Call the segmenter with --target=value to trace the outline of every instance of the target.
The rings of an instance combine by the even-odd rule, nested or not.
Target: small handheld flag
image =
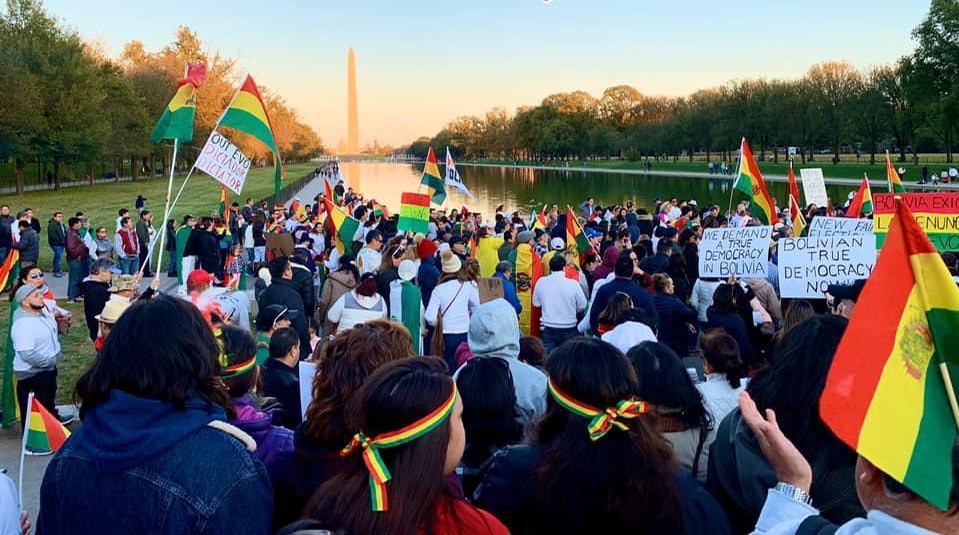
[[[886,174],[889,188],[889,192],[898,193],[905,193],[906,190],[897,171],[892,164],[889,152],[887,149],[886,154]]]
[[[444,181],[440,176],[437,164],[435,153],[430,146],[421,181],[421,185],[427,186],[431,201],[436,204],[442,205],[445,200],[446,196]]]
[[[788,170],[789,196],[789,208],[792,227],[792,236],[799,237],[805,228],[806,222],[799,204],[799,191],[791,161]]]
[[[862,217],[873,212],[871,191],[867,176],[864,177],[858,190],[850,204],[845,215],[850,218],[857,218]]]

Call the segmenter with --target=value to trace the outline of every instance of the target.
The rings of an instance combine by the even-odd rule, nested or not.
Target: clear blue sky
[[[928,12],[929,0],[765,0],[716,1],[700,0],[552,0],[475,0],[459,2],[385,0],[323,1],[45,0],[46,9],[86,38],[104,41],[109,52],[116,55],[128,40],[141,39],[151,51],[172,42],[177,25],[185,24],[197,31],[206,46],[238,61],[257,81],[284,96],[332,147],[346,134],[346,53],[349,46],[356,49],[361,142],[406,143],[420,135],[432,135],[457,115],[481,114],[491,107],[537,104],[547,94],[583,89],[598,97],[607,86],[629,83],[645,94],[681,95],[739,78],[796,78],[812,65],[825,60],[846,60],[861,68],[894,61],[915,48],[909,33]]]

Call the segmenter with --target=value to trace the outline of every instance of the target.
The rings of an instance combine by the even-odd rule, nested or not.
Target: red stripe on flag
[[[43,423],[51,451],[56,452],[65,442],[67,437],[62,424],[50,413],[42,406],[38,400],[33,399],[33,405],[31,410],[39,414]]]

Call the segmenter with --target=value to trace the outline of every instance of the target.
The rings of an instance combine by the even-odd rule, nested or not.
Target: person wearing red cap
[[[248,298],[244,292],[232,292],[225,288],[213,286],[216,280],[214,276],[202,269],[196,269],[188,275],[186,283],[190,301],[202,312],[214,312],[226,323],[250,330]]]

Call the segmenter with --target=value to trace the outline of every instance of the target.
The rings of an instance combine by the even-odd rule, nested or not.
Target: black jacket
[[[474,504],[496,516],[515,534],[536,533],[541,531],[536,515],[536,478],[535,471],[544,456],[540,447],[521,445],[508,447],[497,452],[482,482],[474,494]],[[730,533],[729,525],[726,514],[717,501],[684,469],[675,471],[675,481],[685,532],[691,534],[707,533],[721,535]],[[597,522],[593,526],[568,526],[568,533],[628,533],[627,527],[619,524],[615,514],[603,511],[596,511],[590,516]],[[664,533],[663,528],[650,524],[646,533]]]
[[[293,277],[291,281],[301,297],[307,318],[312,318],[316,307],[316,292],[312,272],[307,268],[305,264],[298,261],[292,263]]]
[[[304,314],[305,306],[297,286],[290,280],[274,278],[269,286],[262,293],[258,301],[258,306],[260,310],[270,305],[277,304],[299,312],[292,320],[292,327],[298,332],[301,344],[300,348],[301,358],[307,358],[310,354],[310,345],[307,320]]]
[[[102,282],[87,278],[79,283],[79,296],[83,297],[84,301],[84,313],[86,322],[91,340],[96,340],[98,333],[98,322],[95,317],[101,313],[110,297],[109,288],[109,283]]]
[[[640,263],[640,268],[649,275],[666,272],[669,266],[669,257],[662,253],[658,253],[650,257],[643,259]]]
[[[48,244],[51,246],[64,246],[66,237],[66,229],[64,224],[58,222],[51,218],[48,223]]]
[[[13,224],[17,221],[11,216],[7,215],[8,216],[0,216],[0,248],[9,248],[12,244],[12,231],[11,224]]]
[[[751,363],[755,362],[755,355],[753,345],[749,338],[745,323],[740,315],[735,312],[729,312],[717,310],[714,306],[710,306],[707,310],[707,323],[704,330],[709,330],[718,328],[722,328],[727,334],[735,339],[739,347],[742,360],[747,363]]]
[[[264,396],[274,398],[284,407],[281,419],[281,425],[291,430],[295,429],[302,422],[299,389],[299,383],[298,372],[296,368],[291,368],[279,360],[271,358],[265,361],[261,368],[262,392]]]
[[[618,292],[622,292],[630,296],[636,308],[641,309],[647,314],[651,321],[658,323],[658,314],[649,293],[632,280],[617,278],[601,286],[597,293],[594,302],[590,308],[590,325],[594,333],[598,331],[598,319],[600,314],[606,307],[611,297]]]
[[[689,351],[689,338],[690,334],[687,327],[687,322],[695,325],[698,316],[697,311],[672,295],[658,293],[652,297],[659,317],[657,325],[657,336],[659,340],[672,348],[680,358],[686,357]]]
[[[216,274],[221,274],[221,266],[219,249],[216,238],[209,231],[195,227],[191,232],[184,251],[184,256],[197,256],[198,266],[209,273]]]

